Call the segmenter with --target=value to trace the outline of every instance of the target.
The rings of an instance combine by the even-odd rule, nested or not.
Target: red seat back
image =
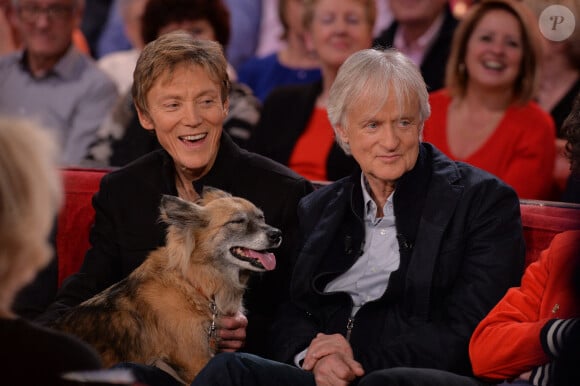
[[[102,169],[74,168],[62,168],[61,173],[63,180],[65,196],[64,204],[58,217],[56,244],[58,259],[58,282],[59,288],[65,278],[79,270],[85,254],[89,247],[89,232],[94,220],[95,213],[92,204],[92,197],[99,187],[100,179],[110,170]]]
[[[526,245],[526,266],[537,259],[541,251],[547,248],[555,235],[565,230],[580,229],[580,205],[567,203],[535,200],[521,200],[520,204],[522,220]]]

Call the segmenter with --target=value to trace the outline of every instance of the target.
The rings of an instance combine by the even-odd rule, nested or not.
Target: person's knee
[[[369,373],[362,378],[358,384],[358,386],[382,386],[386,385],[393,386],[407,386],[408,384],[404,383],[412,377],[411,371],[414,369],[402,368],[393,368],[391,369],[387,369],[374,371]]]
[[[394,368],[374,371],[363,377],[357,386],[382,386],[386,385],[393,386],[476,386],[481,384],[473,378],[435,369],[421,368],[396,367]]]

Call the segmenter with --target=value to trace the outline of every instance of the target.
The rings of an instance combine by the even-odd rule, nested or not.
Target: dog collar
[[[217,352],[218,344],[217,328],[217,324],[216,320],[218,316],[218,311],[217,306],[215,302],[215,297],[212,295],[210,299],[209,305],[212,316],[212,319],[208,331],[208,344],[210,351],[212,355]]]

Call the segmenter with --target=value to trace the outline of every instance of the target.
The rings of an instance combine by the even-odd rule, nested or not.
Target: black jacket
[[[421,72],[430,92],[442,88],[444,85],[446,66],[452,44],[454,30],[458,24],[458,20],[453,15],[448,5],[445,9],[444,21],[434,41],[425,54],[420,67]],[[373,44],[380,47],[389,48],[393,46],[394,38],[398,25],[399,24],[395,21],[376,38]]]
[[[125,167],[105,175],[93,200],[96,216],[95,223],[90,233],[91,247],[86,255],[80,271],[66,280],[57,295],[56,300],[39,320],[46,323],[54,319],[69,307],[77,304],[125,277],[144,261],[149,252],[165,244],[165,226],[158,221],[160,199],[163,194],[177,195],[173,160],[165,150],[158,150],[144,156]],[[265,338],[264,329],[269,325],[275,306],[286,298],[290,272],[290,251],[296,237],[296,210],[298,201],[313,189],[309,182],[286,168],[270,160],[239,148],[227,135],[223,133],[217,158],[210,172],[194,184],[199,193],[204,185],[213,186],[250,200],[264,211],[267,223],[283,231],[283,244],[276,252],[277,266],[274,271],[252,276],[246,299],[249,320],[247,350],[260,353]]]
[[[416,167],[398,180],[393,200],[400,251],[400,268],[391,275],[387,289],[381,299],[364,304],[357,313],[350,339],[355,359],[361,362],[366,372],[399,366],[433,368],[471,375],[468,351],[469,339],[476,325],[501,298],[508,288],[518,284],[523,271],[525,250],[518,198],[514,190],[488,173],[459,162],[453,162],[431,145],[423,143]],[[295,355],[307,347],[318,332],[345,334],[353,302],[347,293],[323,294],[325,285],[351,267],[364,250],[363,198],[359,172],[351,176],[319,189],[301,201],[298,214],[303,242],[292,277],[291,302],[282,307],[273,329],[276,336],[273,342],[274,358],[291,363]]]
[[[296,144],[299,138],[305,130],[314,110],[317,97],[322,92],[322,82],[316,82],[308,84],[285,86],[274,89],[269,95],[264,103],[260,120],[250,140],[249,149],[281,163],[287,165]],[[356,167],[356,163],[352,157],[346,155],[335,141],[326,160],[326,174],[328,180],[336,180],[351,174]]]

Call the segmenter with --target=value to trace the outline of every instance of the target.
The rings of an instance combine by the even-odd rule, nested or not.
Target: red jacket
[[[544,250],[539,259],[526,269],[520,287],[511,288],[502,299],[478,325],[471,338],[469,352],[475,376],[494,380],[515,378],[523,373],[550,362],[553,352],[547,352],[546,328],[555,325],[563,320],[580,316],[579,301],[575,299],[572,289],[572,274],[580,256],[580,231],[569,231],[556,235],[548,249]]]

